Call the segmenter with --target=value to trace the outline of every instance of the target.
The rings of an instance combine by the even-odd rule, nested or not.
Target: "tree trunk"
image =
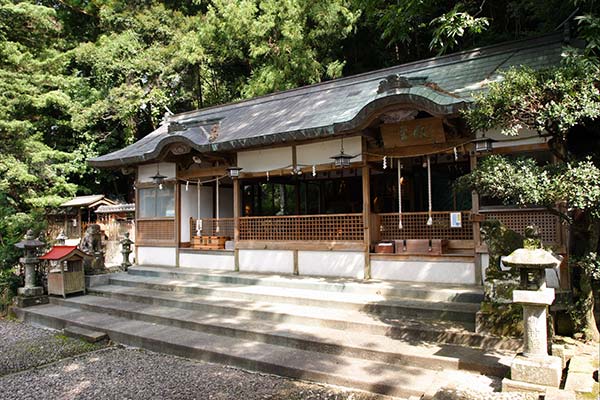
[[[594,312],[594,297],[590,277],[586,271],[582,271],[580,281],[581,296],[582,304],[584,305],[585,309],[583,325],[583,332],[587,340],[588,339],[596,342],[600,342],[600,333],[597,327]]]
[[[575,240],[572,254],[577,257],[584,257],[590,253],[598,250],[600,235],[600,222],[594,219],[588,212],[579,215],[579,218],[575,217],[574,222],[572,226],[575,234],[574,237]],[[581,328],[586,338],[597,342],[600,341],[600,333],[597,326],[594,313],[594,297],[590,272],[583,267],[580,268],[579,291],[579,303],[582,308],[582,317]]]

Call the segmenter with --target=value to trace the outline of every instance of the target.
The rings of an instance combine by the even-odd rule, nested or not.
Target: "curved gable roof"
[[[472,95],[484,89],[489,82],[499,79],[501,70],[513,66],[526,65],[537,68],[558,64],[563,46],[563,35],[551,35],[538,38],[501,44],[405,64],[389,68],[241,101],[170,116],[167,122],[139,141],[118,151],[88,160],[92,166],[110,167],[147,162],[156,158],[165,146],[177,142],[183,142],[200,152],[223,151],[317,137],[325,137],[355,129],[376,110],[389,105],[406,105],[437,115],[454,115],[473,101]]]

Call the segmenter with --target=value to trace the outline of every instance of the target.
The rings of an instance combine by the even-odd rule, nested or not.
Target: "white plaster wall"
[[[243,172],[260,172],[273,170],[286,167],[292,164],[292,147],[283,147],[279,148],[275,148],[240,152],[237,153],[237,166],[243,168]]]
[[[220,218],[233,218],[233,188],[219,188],[219,208]]]
[[[185,184],[181,184],[181,213],[180,217],[181,235],[181,242],[189,242],[190,240],[189,221],[190,217],[197,218],[198,216],[198,187],[195,185],[189,185],[187,192],[185,189]],[[200,216],[204,218],[212,218],[213,214],[212,187],[206,186],[200,186]],[[223,201],[220,202],[224,205]]]
[[[154,164],[150,164],[142,165],[138,166],[137,182],[152,182],[151,176],[156,175],[157,170],[157,166],[155,162]],[[166,176],[166,179],[174,179],[176,176],[176,163],[159,163],[159,170],[160,174]]]
[[[200,186],[200,216],[198,217],[205,218],[213,218],[213,198],[212,200],[213,192],[213,188],[209,186]],[[197,217],[197,210],[195,215]],[[196,206],[197,209],[197,203]]]
[[[535,130],[522,129],[517,136],[509,136],[502,134],[500,129],[493,129],[485,132],[485,137],[495,140],[493,144],[493,148],[499,148],[511,146],[537,144],[548,142],[548,137],[540,137]],[[476,137],[480,138],[483,137],[484,132],[478,132]]]
[[[175,247],[146,247],[138,246],[137,253],[138,251],[138,257],[137,264],[142,265],[172,266],[176,266],[176,251]]]
[[[486,275],[486,271],[489,266],[490,262],[489,254],[487,253],[482,253],[481,256],[481,268],[482,272],[481,277],[482,275],[482,280],[485,281],[487,276]]]
[[[234,255],[232,251],[231,254],[196,254],[184,252],[180,252],[179,259],[179,267],[186,267],[202,269],[225,270],[231,271],[235,270]]]
[[[180,212],[181,242],[190,242],[190,236],[189,221],[191,217],[197,217],[197,190],[196,186],[189,186],[187,192],[185,189],[185,184],[181,185],[180,196],[181,205]]]
[[[321,251],[298,251],[298,269],[300,275],[329,276],[346,277],[364,279],[364,252]]]
[[[273,272],[278,273],[293,274],[293,251],[289,250],[239,250],[239,265],[240,271],[253,272]]]
[[[334,161],[330,157],[339,153],[341,146],[341,142],[341,139],[331,140],[296,146],[297,163],[300,165],[314,165],[330,163]],[[357,156],[350,161],[354,162],[362,161],[362,140],[360,136],[344,138],[344,153],[350,155]]]
[[[475,284],[475,264],[471,262],[437,261],[415,261],[393,260],[371,260],[371,273],[373,279],[395,280],[421,282],[464,284]]]

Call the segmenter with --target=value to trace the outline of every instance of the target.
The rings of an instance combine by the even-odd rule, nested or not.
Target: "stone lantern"
[[[36,286],[36,267],[39,262],[39,258],[37,256],[37,249],[45,245],[43,242],[35,238],[32,230],[30,228],[27,232],[23,240],[15,244],[16,248],[24,249],[24,257],[20,258],[20,262],[23,264],[25,272],[25,286],[21,288],[18,288],[17,306],[21,307],[25,307],[33,305],[47,303],[48,301],[41,286]]]
[[[120,242],[122,248],[121,252],[123,256],[123,260],[121,266],[125,271],[132,265],[130,261],[129,260],[129,256],[132,252],[131,247],[134,243],[129,237],[129,232],[124,233],[124,237]]]
[[[524,352],[515,357],[511,365],[511,381],[503,380],[503,389],[515,389],[519,382],[559,388],[562,374],[562,363],[560,357],[548,356],[547,319],[547,310],[554,300],[554,289],[546,287],[545,272],[546,268],[554,268],[561,262],[551,254],[542,248],[527,247],[516,250],[508,256],[502,258],[502,264],[517,269],[520,275],[520,285],[518,289],[513,291],[513,302],[522,305],[524,320]]]

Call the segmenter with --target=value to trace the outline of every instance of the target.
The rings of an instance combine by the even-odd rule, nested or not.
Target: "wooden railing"
[[[239,222],[240,240],[255,241],[364,241],[364,230],[362,214],[325,214],[323,215],[269,216],[265,217],[240,217]]]
[[[239,217],[239,241],[273,241],[364,242],[364,227],[362,214],[325,214],[319,215],[268,216],[260,217]],[[461,211],[462,227],[452,228],[450,224],[450,211],[432,213],[433,224],[427,226],[428,212],[412,212],[402,213],[403,229],[398,228],[398,213],[372,214],[372,241],[384,241],[408,239],[444,239],[458,241],[473,241],[472,215],[470,211]],[[523,209],[499,210],[483,210],[479,212],[488,220],[499,220],[508,228],[522,234],[528,225],[536,225],[539,229],[542,241],[549,245],[562,244],[562,230],[559,219],[556,215],[545,209]],[[136,228],[137,234],[137,243],[141,245],[171,245],[175,243],[175,220],[171,218],[137,220]],[[203,218],[202,223],[201,235],[234,238],[235,218]],[[196,219],[191,218],[189,227],[191,236],[197,236]]]
[[[175,222],[174,218],[157,218],[155,219],[138,219],[136,226],[136,243],[142,245],[173,245],[175,242]]]
[[[412,212],[402,213],[402,229],[399,229],[399,217],[398,213],[381,213],[374,216],[374,229],[379,229],[379,240],[386,241],[408,239],[436,239],[459,240],[473,240],[473,231],[470,211],[461,211],[462,225],[460,228],[452,228],[450,222],[450,211],[440,212],[432,212],[433,225],[427,225],[427,221],[429,216],[428,212]]]
[[[560,220],[558,216],[546,209],[511,209],[481,210],[480,213],[486,216],[486,220],[498,220],[506,227],[523,235],[526,227],[530,225],[535,225],[538,229],[543,243],[549,245],[557,245],[562,244]]]
[[[200,218],[201,224],[200,236],[212,236],[234,238],[234,228],[235,218]],[[198,236],[198,228],[200,227],[197,223],[198,219],[190,218],[190,237]]]

